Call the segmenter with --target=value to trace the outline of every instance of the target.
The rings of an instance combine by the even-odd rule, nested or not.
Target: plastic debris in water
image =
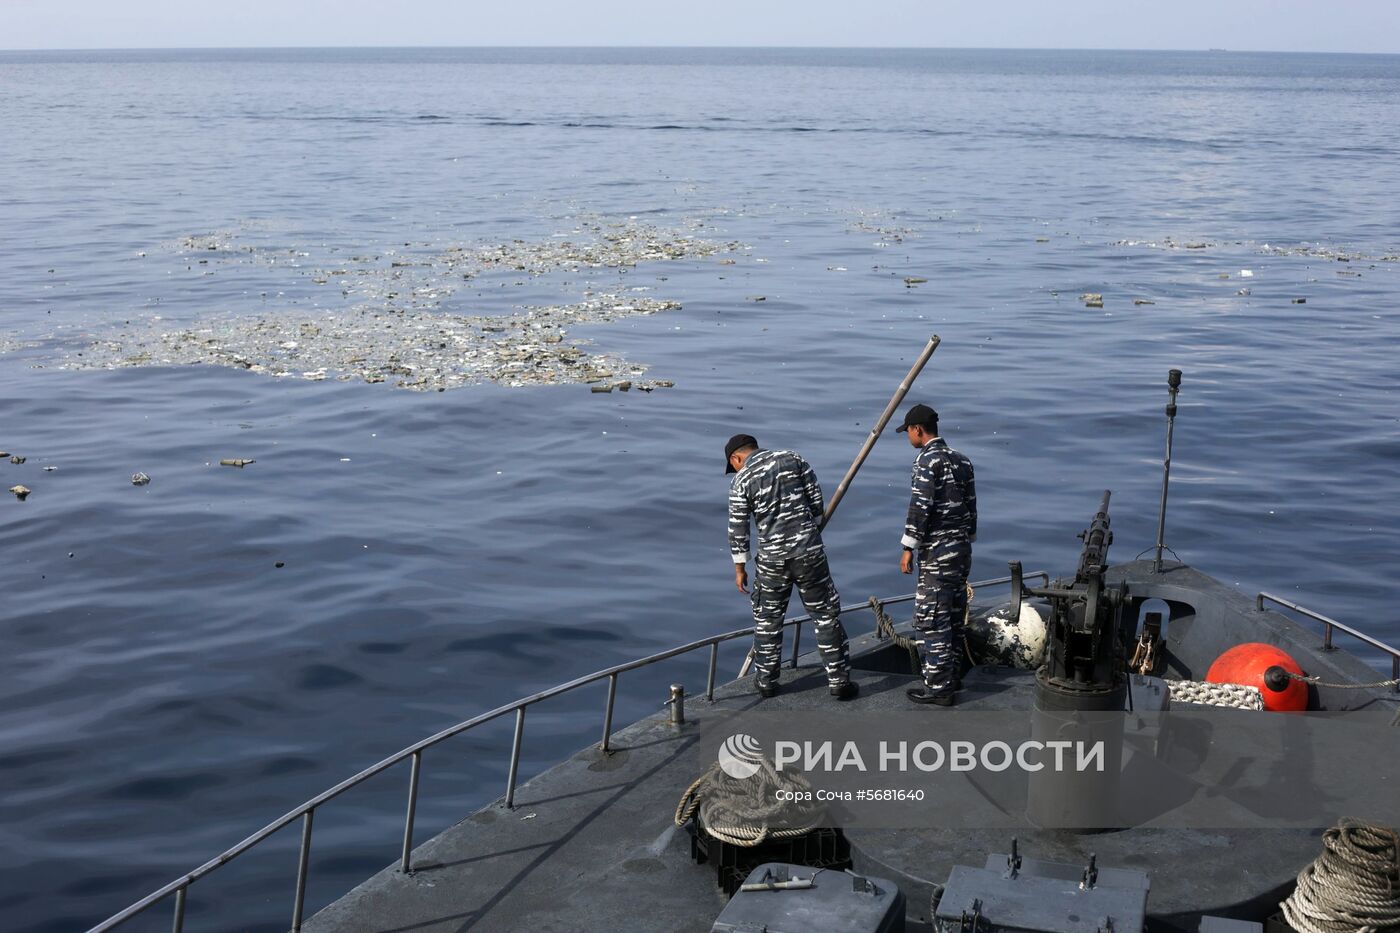
[[[236,459],[226,458],[219,461],[220,465],[239,467],[240,468],[257,462],[252,459]]]
[[[148,485],[151,481],[149,475],[142,472],[138,472],[132,475],[131,480],[132,485],[139,486],[143,486]]]
[[[21,501],[25,500],[27,496],[31,493],[31,490],[22,485],[17,485],[9,488],[9,492],[13,494]]]

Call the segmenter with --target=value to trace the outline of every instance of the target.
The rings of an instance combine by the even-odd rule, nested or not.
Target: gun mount
[[[1124,709],[1128,690],[1121,619],[1127,595],[1124,586],[1108,587],[1105,583],[1108,549],[1112,542],[1109,511],[1111,492],[1106,491],[1088,528],[1078,536],[1085,542],[1073,580],[1058,580],[1044,588],[1024,588],[1019,563],[1011,563],[1013,606],[1026,596],[1040,597],[1050,602],[1045,661],[1037,672],[1031,727],[1033,737],[1042,741],[1076,739],[1090,744],[1101,743],[1106,753],[1103,772],[1082,774],[1041,772],[1032,776],[1028,789],[1027,814],[1037,826],[1070,829],[1116,825],[1123,725],[1118,714]]]
[[[1013,606],[1026,596],[1045,598],[1052,606],[1047,628],[1046,660],[1037,673],[1037,703],[1048,709],[1122,710],[1126,687],[1121,617],[1126,595],[1123,587],[1111,588],[1104,583],[1108,551],[1113,539],[1109,509],[1111,491],[1105,491],[1098,509],[1087,529],[1078,535],[1084,543],[1073,581],[1058,580],[1045,588],[1027,588],[1022,584],[1020,562],[1011,563]]]

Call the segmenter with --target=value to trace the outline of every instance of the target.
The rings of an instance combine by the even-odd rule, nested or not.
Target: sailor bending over
[[[753,436],[740,433],[726,443],[726,473],[734,474],[728,501],[728,537],[735,568],[735,584],[741,592],[749,593],[746,564],[749,558],[750,518],[756,524],[760,540],[754,557],[756,576],[751,592],[755,625],[754,652],[757,691],[766,698],[777,694],[783,639],[783,624],[793,584],[812,619],[831,694],[843,701],[857,696],[859,686],[851,681],[847,638],[839,617],[840,598],[831,577],[821,537],[824,504],[821,490],[811,466],[795,452],[761,450]]]

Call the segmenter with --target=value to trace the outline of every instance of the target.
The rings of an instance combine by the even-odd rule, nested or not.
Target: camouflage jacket
[[[913,464],[911,498],[902,543],[905,548],[916,548],[942,538],[963,537],[975,541],[977,526],[977,510],[973,466],[966,456],[948,446],[941,437],[934,437],[920,450]]]
[[[750,520],[751,515],[759,531],[759,542],[756,556],[769,561],[783,561],[822,544],[820,528],[824,507],[823,496],[815,474],[809,464],[794,452],[759,450],[749,456],[743,468],[733,476],[728,502],[728,535],[731,554],[735,564],[745,563],[749,556]]]

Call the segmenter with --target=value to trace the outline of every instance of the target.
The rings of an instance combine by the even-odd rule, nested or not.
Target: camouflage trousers
[[[964,641],[964,619],[967,607],[966,587],[971,563],[971,543],[965,537],[940,539],[924,544],[918,550],[918,578],[913,624],[922,648],[922,674],[929,691],[950,692],[959,673],[960,655]]]
[[[783,641],[783,622],[787,612],[791,590],[795,583],[802,602],[812,619],[818,646],[830,686],[845,683],[849,678],[849,654],[847,637],[839,617],[839,596],[831,577],[824,549],[817,547],[784,561],[772,561],[756,558],[756,575],[752,588],[753,616],[755,621],[754,656],[756,675],[761,684],[777,683],[781,661]]]

